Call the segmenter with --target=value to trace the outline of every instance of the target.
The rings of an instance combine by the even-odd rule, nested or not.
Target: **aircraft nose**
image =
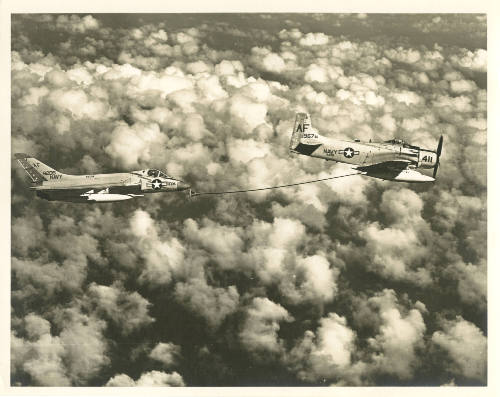
[[[190,185],[188,183],[181,181],[179,181],[177,185],[178,190],[183,191],[181,190],[186,190],[190,188]]]

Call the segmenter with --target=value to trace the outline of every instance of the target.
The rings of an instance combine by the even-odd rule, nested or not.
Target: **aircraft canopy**
[[[395,144],[399,144],[402,145],[406,143],[404,140],[400,139],[393,139],[385,141],[385,143]]]
[[[150,169],[148,170],[147,171],[147,175],[151,177],[157,177],[170,178],[168,175],[161,171],[154,169]]]
[[[414,146],[408,143],[401,139],[393,139],[385,141],[385,143],[400,145],[404,147],[404,148],[419,149],[417,146]]]

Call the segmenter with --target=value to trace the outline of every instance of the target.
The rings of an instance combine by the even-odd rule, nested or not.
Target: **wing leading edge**
[[[360,171],[365,175],[381,179],[403,182],[432,182],[436,180],[434,178],[423,174],[409,167],[410,163],[409,161],[399,160],[392,160],[367,166],[359,166],[355,168]]]

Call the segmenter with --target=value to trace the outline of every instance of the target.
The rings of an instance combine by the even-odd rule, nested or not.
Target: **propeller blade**
[[[441,154],[442,147],[443,143],[443,136],[441,136],[439,140],[437,151],[436,152],[439,160],[439,157]]]
[[[437,155],[436,163],[434,167],[433,173],[433,177],[435,180],[437,172],[439,166],[439,162],[443,144],[443,136],[441,136],[439,140],[438,146],[436,151]]]

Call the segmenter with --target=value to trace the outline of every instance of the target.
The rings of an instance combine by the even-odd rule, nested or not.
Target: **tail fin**
[[[294,127],[292,134],[289,148],[291,151],[298,152],[304,154],[302,150],[298,150],[302,147],[306,146],[317,147],[320,142],[320,137],[318,133],[312,126],[310,115],[305,113],[297,113],[296,116]]]
[[[43,182],[43,181],[59,179],[64,175],[56,170],[50,167],[31,156],[27,154],[23,153],[16,153],[15,157],[34,183],[39,184]]]

